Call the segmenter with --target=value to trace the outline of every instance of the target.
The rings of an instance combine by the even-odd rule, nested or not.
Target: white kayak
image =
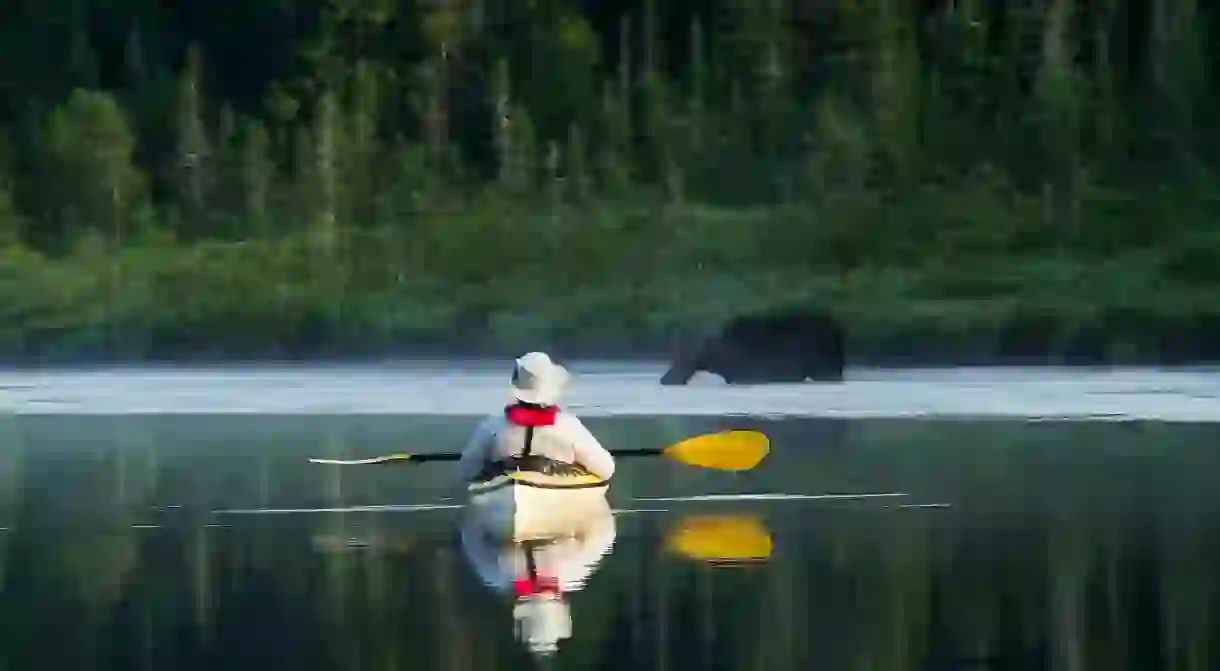
[[[545,474],[528,471],[513,471],[495,477],[489,480],[467,484],[466,514],[474,517],[473,521],[494,537],[518,542],[563,536],[579,531],[590,518],[606,514],[610,507],[606,497],[610,483],[590,474]]]

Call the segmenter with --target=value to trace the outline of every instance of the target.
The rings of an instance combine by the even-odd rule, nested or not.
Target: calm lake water
[[[611,447],[663,446],[694,434],[734,427],[761,429],[771,437],[774,450],[758,469],[742,474],[701,471],[656,458],[623,460],[613,491],[613,544],[594,564],[586,586],[568,597],[571,630],[547,665],[557,669],[1063,669],[1212,671],[1220,666],[1220,546],[1220,424],[793,419],[776,421],[693,417],[590,417],[588,425]],[[305,457],[459,449],[474,417],[41,416],[0,419],[0,661],[5,669],[525,669],[539,666],[514,633],[513,603],[481,580],[460,537],[461,511],[449,507],[451,463],[342,468],[309,464]],[[673,539],[710,519],[747,520],[771,534],[766,561],[720,562],[682,555]],[[655,500],[744,493],[888,496],[757,500]]]

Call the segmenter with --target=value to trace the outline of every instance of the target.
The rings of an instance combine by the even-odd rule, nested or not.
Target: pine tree
[[[311,186],[316,189],[317,205],[311,220],[311,233],[323,250],[332,251],[335,244],[339,225],[338,216],[339,189],[337,157],[339,145],[342,141],[340,125],[340,110],[334,94],[327,92],[320,97],[312,135],[314,142],[312,159],[313,165],[312,175],[314,180]]]
[[[243,200],[243,212],[248,225],[247,230],[256,235],[268,235],[271,222],[270,201],[270,194],[273,184],[275,166],[270,153],[270,138],[263,124],[259,121],[246,118],[241,123],[240,166]]]
[[[1059,239],[1063,240],[1074,233],[1078,205],[1077,178],[1079,170],[1079,160],[1082,107],[1080,82],[1074,64],[1074,44],[1069,38],[1074,6],[1073,0],[1052,0],[1043,26],[1042,57],[1036,87],[1036,103],[1038,107],[1045,175],[1043,186],[1047,209],[1047,223]]]
[[[14,199],[14,183],[12,171],[12,150],[6,135],[0,133],[0,254],[5,248],[20,245],[25,231],[26,223],[22,214],[17,208]]]
[[[142,175],[134,163],[135,138],[115,98],[106,92],[76,89],[66,102],[52,113],[45,130],[44,145],[56,194],[55,219],[58,225],[51,235],[54,242],[65,243],[73,233],[87,231],[99,233],[116,244],[122,241],[126,222],[142,196],[145,183]]]
[[[203,96],[201,88],[203,66],[201,49],[193,44],[188,50],[185,68],[180,75],[176,108],[176,143],[171,172],[176,194],[186,227],[192,235],[203,235],[207,232],[208,201],[216,179],[213,169],[215,159],[204,121]]]

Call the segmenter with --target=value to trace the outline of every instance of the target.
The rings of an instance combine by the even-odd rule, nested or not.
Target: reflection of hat
[[[547,354],[542,352],[531,352],[516,359],[512,379],[515,397],[522,402],[540,405],[556,405],[564,390],[569,376],[564,367],[553,362]]]
[[[554,654],[558,648],[558,640],[571,637],[571,618],[568,604],[560,598],[535,597],[521,600],[513,607],[513,616],[518,637],[532,653],[543,656]]]

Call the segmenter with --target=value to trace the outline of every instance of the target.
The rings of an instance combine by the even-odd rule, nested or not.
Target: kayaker
[[[614,458],[575,415],[560,408],[558,404],[569,378],[567,371],[543,352],[531,352],[515,360],[511,381],[514,402],[483,420],[475,430],[461,456],[459,464],[460,477],[465,481],[488,479],[505,470],[521,470],[559,473],[580,469],[608,481],[615,472]]]

